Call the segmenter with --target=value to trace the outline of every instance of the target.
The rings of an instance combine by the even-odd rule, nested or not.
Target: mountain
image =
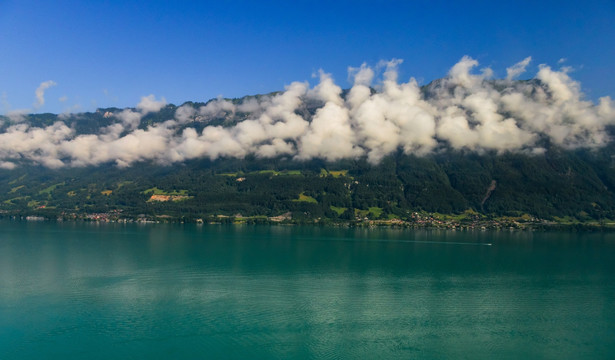
[[[133,219],[241,219],[279,221],[350,221],[370,219],[411,221],[426,214],[462,214],[459,218],[530,219],[565,221],[607,221],[615,218],[615,167],[612,123],[604,119],[610,108],[556,93],[562,90],[543,80],[516,81],[473,79],[468,86],[448,77],[421,87],[412,82],[404,84],[385,84],[379,90],[365,86],[342,90],[323,79],[314,89],[292,83],[284,92],[233,99],[214,99],[206,103],[187,102],[178,107],[147,96],[134,109],[105,108],[92,113],[11,115],[0,118],[0,212],[5,216],[41,216],[46,218]]]
[[[185,163],[165,166],[151,163],[140,163],[123,169],[111,164],[92,167],[52,169],[41,166],[26,166],[0,171],[0,208],[8,214],[41,215],[50,218],[71,214],[108,213],[118,209],[125,217],[134,217],[140,214],[159,215],[190,219],[205,218],[217,215],[277,216],[291,211],[294,219],[353,219],[359,212],[370,218],[405,218],[419,211],[458,214],[470,209],[483,214],[499,216],[520,216],[526,214],[543,219],[570,218],[581,220],[615,218],[615,169],[610,148],[599,151],[570,151],[552,149],[541,155],[511,154],[481,154],[452,151],[421,157],[399,153],[387,157],[376,165],[369,164],[365,159],[328,162],[322,160],[296,161],[287,158],[263,159],[248,157],[241,159],[193,160]],[[154,195],[170,195],[167,201],[152,201]]]

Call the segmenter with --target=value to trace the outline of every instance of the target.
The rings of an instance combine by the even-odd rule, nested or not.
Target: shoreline
[[[207,225],[253,225],[306,226],[344,228],[354,228],[375,229],[380,228],[430,230],[465,231],[605,231],[615,231],[615,223],[608,221],[567,222],[567,223],[543,220],[537,220],[522,222],[514,220],[498,218],[490,219],[475,219],[471,221],[443,221],[432,216],[430,221],[411,221],[399,219],[379,220],[362,219],[341,221],[337,219],[304,219],[298,220],[290,218],[279,219],[279,217],[248,217],[214,216],[202,218],[181,218],[169,216],[117,216],[113,217],[85,214],[78,216],[59,217],[54,218],[37,215],[13,215],[4,213],[0,215],[0,220],[23,222],[51,222],[60,223],[64,222],[79,223],[150,224],[184,224]]]

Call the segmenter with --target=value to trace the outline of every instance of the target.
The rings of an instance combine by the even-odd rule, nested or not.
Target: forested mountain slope
[[[328,162],[320,160],[298,161],[287,159],[236,159],[198,160],[168,166],[145,163],[123,169],[111,164],[94,167],[51,169],[40,166],[25,166],[0,172],[0,209],[17,214],[38,214],[52,218],[67,213],[95,213],[121,210],[125,215],[154,214],[190,218],[201,218],[214,215],[273,216],[291,212],[294,218],[311,218],[354,219],[355,210],[365,210],[365,215],[374,218],[403,217],[414,211],[460,213],[470,208],[480,213],[498,215],[520,215],[524,213],[546,219],[569,216],[582,220],[591,219],[615,218],[615,168],[608,151],[597,152],[553,150],[537,156],[518,154],[483,154],[450,152],[420,157],[401,154],[391,155],[375,166],[362,159]],[[177,196],[167,201],[151,201],[154,194]]]
[[[68,114],[10,114],[0,119],[0,211],[6,215],[40,215],[50,218],[114,212],[130,218],[138,215],[193,219],[235,215],[308,219],[405,218],[416,212],[456,214],[466,212],[495,216],[517,216],[587,220],[615,219],[615,147],[612,142],[615,111],[609,97],[601,98],[597,104],[583,99],[578,86],[565,72],[542,67],[535,79],[520,81],[510,79],[496,80],[469,73],[475,62],[466,57],[444,78],[421,87],[414,80],[398,84],[393,63],[388,65],[381,84],[370,86],[370,68],[360,68],[352,88],[344,91],[322,72],[320,83],[311,88],[305,83],[292,83],[282,92],[232,99],[217,98],[204,103],[187,102],[178,107],[148,95],[133,109],[106,108],[90,113]]]

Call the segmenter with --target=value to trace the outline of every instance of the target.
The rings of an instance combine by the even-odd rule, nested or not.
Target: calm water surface
[[[606,233],[405,231],[389,229],[367,230],[272,226],[161,225],[56,223],[0,222],[0,359],[289,359],[473,359],[564,358],[615,359],[615,234]]]

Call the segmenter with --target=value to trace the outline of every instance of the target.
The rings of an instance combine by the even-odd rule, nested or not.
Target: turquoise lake
[[[615,233],[448,231],[377,229],[349,229],[285,226],[254,226],[16,222],[0,221],[0,359],[464,359],[615,359]]]

